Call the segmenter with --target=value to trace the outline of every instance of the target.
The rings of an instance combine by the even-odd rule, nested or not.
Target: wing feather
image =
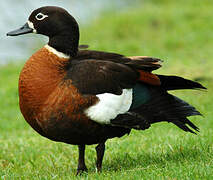
[[[104,93],[111,93],[119,95],[122,94],[122,89],[127,89],[132,88],[135,84],[138,78],[138,72],[133,70],[133,69],[123,64],[115,63],[110,61],[90,60],[86,60],[82,61],[72,61],[72,63],[69,69],[68,70],[66,78],[70,78],[72,80],[72,84],[78,89],[80,93],[85,94],[90,94],[94,95]]]
[[[72,82],[82,94],[90,94],[94,95],[104,93],[111,93],[119,95],[122,94],[122,89],[128,89],[133,87],[136,83],[138,81],[153,85],[160,85],[160,81],[158,77],[150,72],[151,71],[161,67],[161,60],[156,58],[149,57],[143,56],[138,56],[126,57],[119,54],[99,51],[85,50],[79,50],[78,54],[75,58],[70,60],[70,62],[66,78],[72,79]]]

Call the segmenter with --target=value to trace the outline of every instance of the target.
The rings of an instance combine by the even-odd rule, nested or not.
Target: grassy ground
[[[212,49],[213,45],[213,27],[211,1],[189,0],[170,1],[162,0],[145,0],[135,8],[127,11],[105,13],[102,17],[95,20],[89,25],[81,27],[81,43],[90,44],[91,49],[95,49],[119,52],[128,55],[146,55],[158,57],[164,59],[164,67],[156,72],[158,73],[181,75],[199,81],[208,88],[208,92],[196,91],[179,91],[174,93],[197,107],[204,115],[204,117],[194,117],[190,119],[200,127],[201,131],[197,136],[181,131],[172,124],[164,123],[160,123],[152,126],[149,130],[143,131],[132,131],[131,135],[108,141],[105,155],[103,163],[103,171],[100,175],[95,172],[95,155],[94,146],[87,147],[86,156],[86,162],[90,172],[80,177],[75,177],[77,162],[77,147],[61,143],[52,142],[42,137],[33,131],[24,120],[19,110],[18,105],[17,83],[20,70],[23,64],[10,64],[0,67],[0,175],[1,179],[106,179],[213,179],[213,122],[212,118],[213,100],[213,69],[213,53]]]

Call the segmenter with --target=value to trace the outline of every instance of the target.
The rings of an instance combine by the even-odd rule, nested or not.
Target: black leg
[[[85,152],[85,145],[78,145],[79,151],[79,157],[78,162],[77,175],[85,171],[87,172],[87,168],[85,164],[85,158],[84,160]]]
[[[104,154],[105,148],[105,141],[103,142],[98,144],[98,146],[96,146],[96,152],[97,156],[96,167],[98,172],[101,172],[102,166],[102,162]]]

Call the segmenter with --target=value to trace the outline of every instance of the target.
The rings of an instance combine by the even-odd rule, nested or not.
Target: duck
[[[151,73],[162,66],[162,59],[146,56],[125,56],[120,54],[108,52],[85,49],[80,48],[79,41],[79,25],[71,14],[63,8],[54,6],[46,6],[37,9],[32,12],[24,26],[6,34],[9,36],[16,36],[31,33],[40,34],[49,37],[48,43],[43,47],[32,55],[26,62],[20,74],[19,81],[19,104],[22,115],[29,125],[38,133],[42,136],[54,141],[61,142],[78,146],[78,158],[77,175],[88,170],[85,161],[85,149],[86,145],[97,144],[96,148],[96,167],[98,172],[101,172],[103,159],[105,150],[105,144],[108,139],[123,136],[130,133],[132,129],[141,130],[145,130],[150,128],[152,124],[160,122],[168,122],[175,125],[184,131],[196,134],[200,129],[188,119],[189,116],[202,115],[197,109],[183,100],[169,93],[170,90],[189,89],[206,89],[204,86],[197,82],[174,75],[163,75]]]

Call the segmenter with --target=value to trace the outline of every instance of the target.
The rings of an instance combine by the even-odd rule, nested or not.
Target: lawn
[[[138,3],[137,7],[132,7],[121,11],[113,9],[111,12],[105,12],[99,17],[88,24],[84,25],[80,24],[81,32],[81,44],[89,44],[91,49],[103,50],[121,53],[127,55],[144,55],[157,57],[164,60],[164,65],[161,69],[156,71],[156,73],[180,75],[200,82],[209,89],[206,91],[185,90],[172,93],[182,98],[193,105],[202,112],[203,116],[190,118],[200,129],[200,133],[195,135],[184,132],[171,124],[165,123],[159,123],[154,125],[149,129],[145,131],[137,131],[133,130],[129,136],[125,136],[119,139],[117,138],[107,141],[102,174],[97,174],[95,170],[95,153],[94,146],[88,146],[86,152],[86,163],[89,169],[89,173],[81,176],[75,177],[78,154],[78,150],[76,146],[53,142],[40,136],[26,123],[19,110],[17,86],[19,73],[23,65],[24,61],[20,63],[11,63],[0,67],[0,172],[1,179],[121,179],[213,179],[213,92],[213,49],[213,25],[212,2],[205,0],[181,0],[177,1],[161,0],[145,0]]]

